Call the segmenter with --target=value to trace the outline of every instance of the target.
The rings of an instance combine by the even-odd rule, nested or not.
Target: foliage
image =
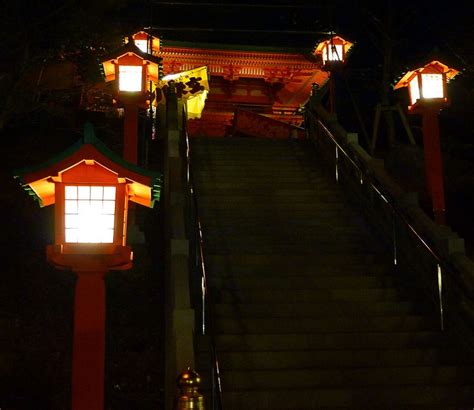
[[[126,2],[109,0],[99,2],[71,0],[64,1],[54,0],[20,0],[14,2],[2,1],[0,11],[2,17],[3,40],[0,44],[0,54],[4,57],[0,67],[0,132],[13,119],[22,120],[34,111],[59,111],[58,115],[66,115],[59,108],[65,101],[80,98],[80,86],[88,81],[98,81],[97,56],[107,48],[117,46],[117,39],[121,38],[119,32],[120,26],[114,23],[117,15]],[[48,75],[55,78],[56,82],[48,80]]]

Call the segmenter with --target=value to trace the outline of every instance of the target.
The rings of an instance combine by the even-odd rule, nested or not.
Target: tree
[[[87,68],[91,63],[95,64],[96,55],[122,37],[119,34],[120,26],[114,24],[114,19],[127,2],[110,0],[101,2],[70,0],[65,1],[53,0],[21,0],[13,2],[6,0],[1,2],[0,11],[2,18],[3,40],[0,44],[0,54],[4,57],[0,67],[0,132],[15,118],[22,118],[35,111],[45,109],[56,95],[51,96],[43,91],[51,91],[51,84],[45,84],[45,75],[52,64],[68,63],[76,68],[76,72],[69,72],[73,77],[69,83],[77,86],[90,80],[89,76],[99,72]],[[55,86],[66,94],[73,90],[57,85]],[[64,76],[60,68],[55,68],[60,70],[59,77]]]

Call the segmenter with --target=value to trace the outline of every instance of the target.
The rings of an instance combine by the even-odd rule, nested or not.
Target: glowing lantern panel
[[[326,63],[326,61],[342,61],[343,59],[343,45],[341,44],[334,44],[328,43],[324,50],[322,57],[323,59],[323,63]]]
[[[444,98],[444,94],[443,75],[434,73],[421,73],[421,85],[420,82],[420,75],[416,75],[410,80],[409,84],[411,103],[413,105],[422,98],[425,99],[437,99]]]
[[[443,78],[442,74],[421,74],[422,80],[422,88],[423,98],[443,98],[444,96]]]
[[[116,187],[112,186],[65,186],[65,243],[113,243],[114,235],[115,213],[115,203]]]
[[[119,90],[122,91],[137,92],[142,91],[142,66],[135,66],[119,65]]]
[[[410,81],[409,86],[411,101],[412,105],[416,103],[416,101],[420,99],[420,91],[419,87],[418,76],[416,76]]]
[[[148,53],[148,41],[145,39],[135,39],[134,41],[136,46],[144,53]]]

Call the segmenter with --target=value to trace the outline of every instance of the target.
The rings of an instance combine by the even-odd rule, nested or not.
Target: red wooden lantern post
[[[159,77],[159,66],[161,59],[142,52],[134,43],[130,42],[110,56],[106,57],[102,64],[104,71],[106,81],[117,80],[116,97],[123,104],[125,113],[124,126],[123,156],[126,161],[136,164],[138,159],[138,136],[137,132],[138,122],[138,107],[146,107],[147,97],[150,98],[147,88],[149,82],[157,82]]]
[[[432,201],[432,207],[435,221],[439,224],[445,224],[445,201],[443,177],[443,170],[440,141],[438,114],[445,107],[449,105],[447,94],[447,82],[458,74],[457,70],[450,68],[438,61],[433,61],[421,68],[406,73],[394,87],[394,89],[408,87],[411,104],[408,108],[410,114],[422,114],[423,141],[425,157],[425,174],[427,191]]]
[[[128,200],[150,207],[159,196],[159,175],[139,168],[122,160],[109,150],[95,137],[91,125],[86,130],[83,140],[62,154],[50,160],[47,164],[17,172],[24,187],[35,195],[41,206],[55,205],[55,242],[47,248],[47,260],[59,269],[70,269],[78,275],[75,289],[72,379],[72,410],[104,410],[105,302],[104,276],[110,270],[122,270],[131,268],[133,252],[126,243]]]
[[[335,73],[341,70],[347,59],[349,50],[352,48],[353,44],[339,36],[332,36],[331,38],[320,43],[316,47],[313,52],[317,56],[321,56],[323,64],[322,69],[329,72],[329,83],[330,105],[330,112],[334,113],[336,108],[335,95]]]

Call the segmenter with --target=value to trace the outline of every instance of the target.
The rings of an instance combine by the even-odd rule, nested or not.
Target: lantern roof
[[[342,45],[344,48],[344,54],[347,54],[354,44],[354,43],[350,42],[339,36],[335,35],[325,40],[319,42],[314,49],[313,52],[314,55],[321,55],[323,52],[325,46],[331,42],[336,45]]]
[[[155,36],[145,29],[143,29],[135,32],[130,36],[134,39],[135,39],[138,37],[142,37],[147,36],[151,37],[151,38],[159,40],[159,37]]]
[[[116,60],[123,56],[128,55],[126,54],[132,53],[144,60],[158,64],[161,62],[161,58],[142,52],[133,42],[129,41],[129,42],[125,44],[119,48],[109,53],[102,57],[102,59],[104,62]]]
[[[151,208],[160,197],[162,176],[160,172],[147,170],[126,161],[112,151],[96,137],[92,124],[86,123],[84,129],[84,134],[82,138],[69,148],[43,163],[14,171],[14,176],[26,191],[38,201],[42,208],[55,203],[55,186],[57,182],[61,182],[62,173],[83,164],[99,166],[103,171],[113,174],[116,178],[117,183],[127,183],[129,187],[128,194],[131,201]],[[88,180],[84,183],[94,183]]]
[[[417,69],[406,72],[398,81],[394,86],[395,90],[400,88],[407,87],[412,78],[419,73],[424,73],[422,72],[428,71],[431,73],[435,72],[446,75],[446,80],[449,81],[455,77],[459,72],[459,71],[444,64],[437,60],[434,60]]]

